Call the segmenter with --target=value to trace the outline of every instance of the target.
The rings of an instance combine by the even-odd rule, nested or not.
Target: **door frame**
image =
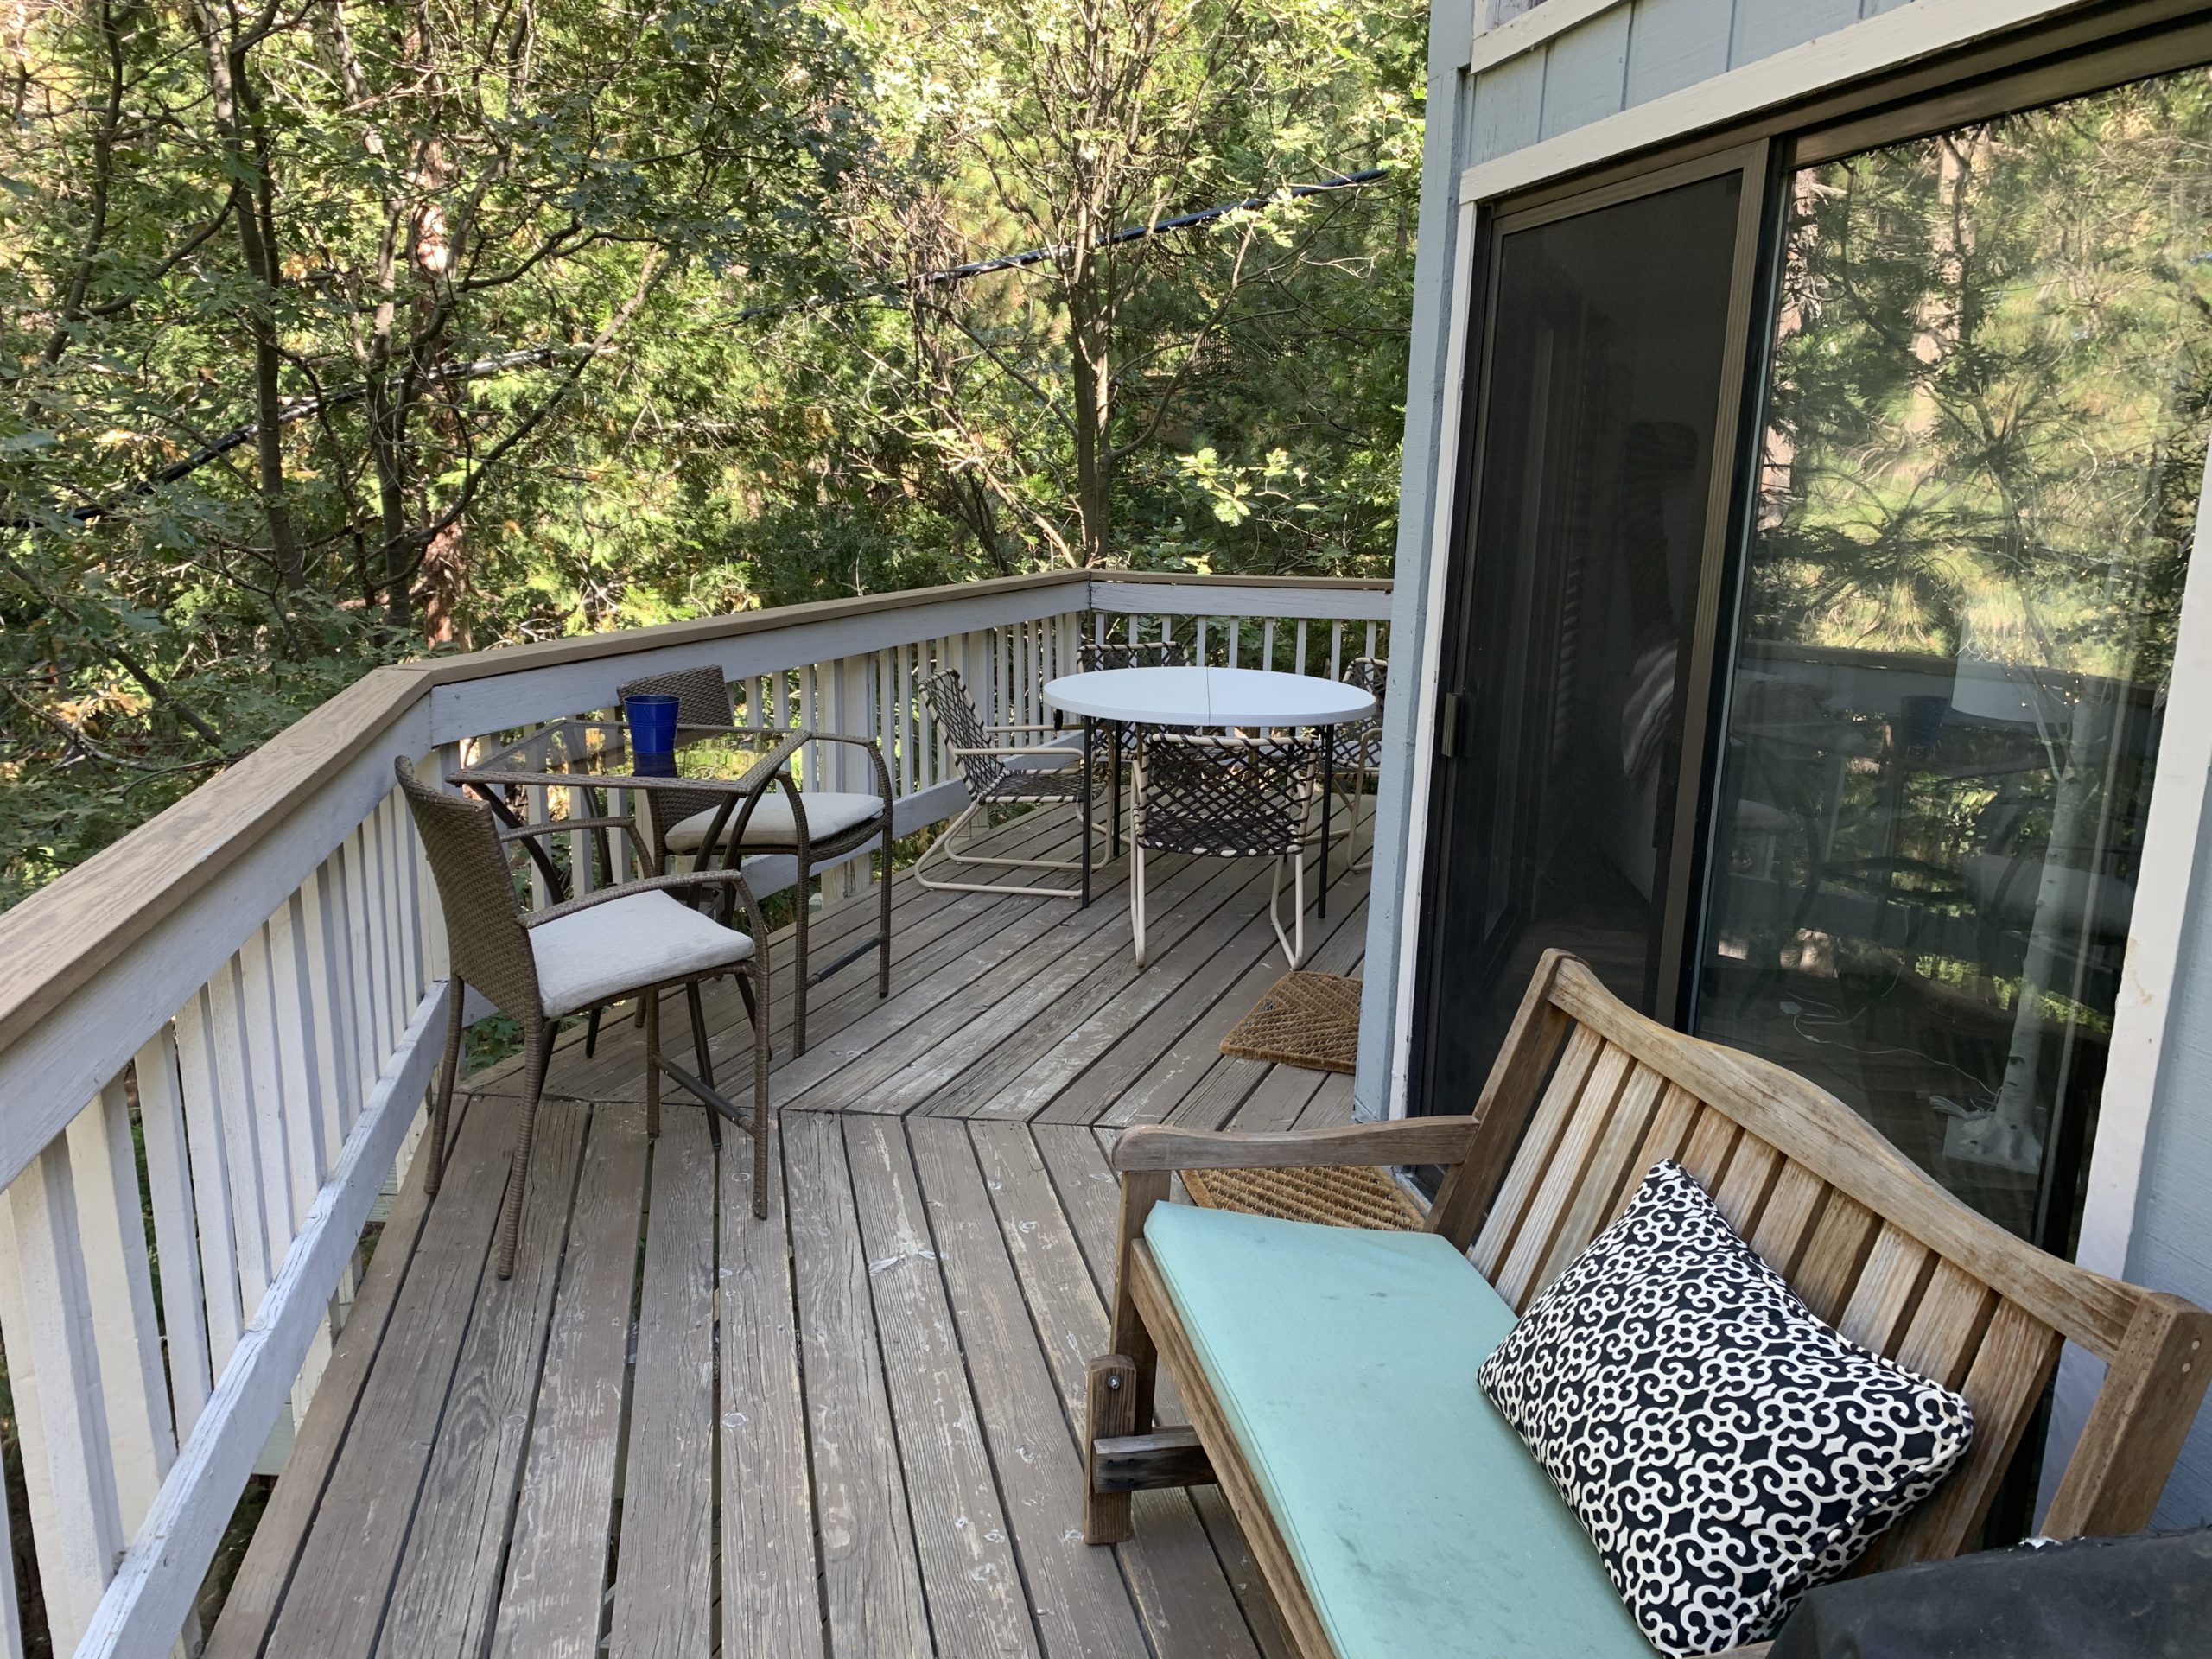
[[[1402,910],[1399,1029],[1394,1068],[1393,1115],[1402,1115],[1446,1092],[1431,1071],[1433,1002],[1422,988],[1441,982],[1436,914],[1444,884],[1428,879],[1432,849],[1441,856],[1449,809],[1436,725],[1445,696],[1465,696],[1471,688],[1456,677],[1465,651],[1465,588],[1479,554],[1471,545],[1490,433],[1484,382],[1498,319],[1496,274],[1504,237],[1732,173],[1741,179],[1729,298],[1720,342],[1719,392],[1711,451],[1681,723],[1683,740],[1663,884],[1655,1017],[1675,1025],[1687,1004],[1688,962],[1706,860],[1701,845],[1717,739],[1712,715],[1726,623],[1734,617],[1735,522],[1745,469],[1744,416],[1756,406],[1757,384],[1741,365],[1766,353],[1750,350],[1753,318],[1764,313],[1777,145],[1764,137],[1522,207],[1508,200],[1486,213],[1462,207],[1455,257],[1468,278],[1453,325],[1450,365],[1459,386],[1439,453],[1445,469],[1435,499],[1452,503],[1432,539],[1420,708],[1416,722],[1414,833],[1408,837],[1406,903]],[[1445,690],[1447,640],[1455,683]]]

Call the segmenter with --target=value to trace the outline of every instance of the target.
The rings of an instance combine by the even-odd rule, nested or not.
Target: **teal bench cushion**
[[[1514,1313],[1447,1241],[1433,1235],[1338,1229],[1170,1203],[1152,1210],[1144,1234],[1200,1363],[1295,1559],[1319,1616],[1343,1659],[1653,1659],[1590,1541],[1522,1441],[1478,1387],[1477,1369],[1515,1324]]]

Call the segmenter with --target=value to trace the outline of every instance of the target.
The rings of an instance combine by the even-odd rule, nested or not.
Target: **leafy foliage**
[[[1093,559],[1189,569],[1367,572],[1388,569],[1419,137],[1423,10],[1309,0],[1254,10],[1236,0],[911,0],[860,8],[829,0],[543,0],[519,8],[349,0],[67,0],[10,14],[16,115],[0,168],[0,903],[75,863],[374,664],[423,653]],[[1201,226],[1096,247],[1111,232],[1252,195],[1262,204]],[[1048,258],[967,281],[928,279],[952,264],[1035,246]],[[1382,165],[1383,181],[1297,200],[1275,188]]]

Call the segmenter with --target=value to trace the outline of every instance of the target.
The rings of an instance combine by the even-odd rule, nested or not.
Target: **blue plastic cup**
[[[677,697],[663,695],[637,695],[624,700],[632,752],[642,769],[648,760],[669,761],[675,753],[678,705]]]

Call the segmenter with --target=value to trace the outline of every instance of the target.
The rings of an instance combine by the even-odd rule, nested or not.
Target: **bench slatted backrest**
[[[1653,1164],[1671,1158],[1698,1179],[1733,1225],[1815,1311],[1854,1340],[1964,1393],[1976,1414],[1970,1458],[1928,1503],[1881,1542],[1869,1567],[1945,1558],[1974,1545],[1992,1498],[2068,1338],[2108,1363],[2104,1387],[2044,1525],[2052,1535],[2133,1531],[2146,1525],[2212,1366],[2212,1320],[2190,1303],[2095,1274],[2022,1243],[1952,1198],[1834,1096],[1777,1065],[1669,1030],[1628,1009],[1576,957],[1546,956],[1480,1100],[1475,1150],[1438,1196],[1431,1226],[1471,1247],[1473,1263],[1519,1312],[1627,1205]]]

